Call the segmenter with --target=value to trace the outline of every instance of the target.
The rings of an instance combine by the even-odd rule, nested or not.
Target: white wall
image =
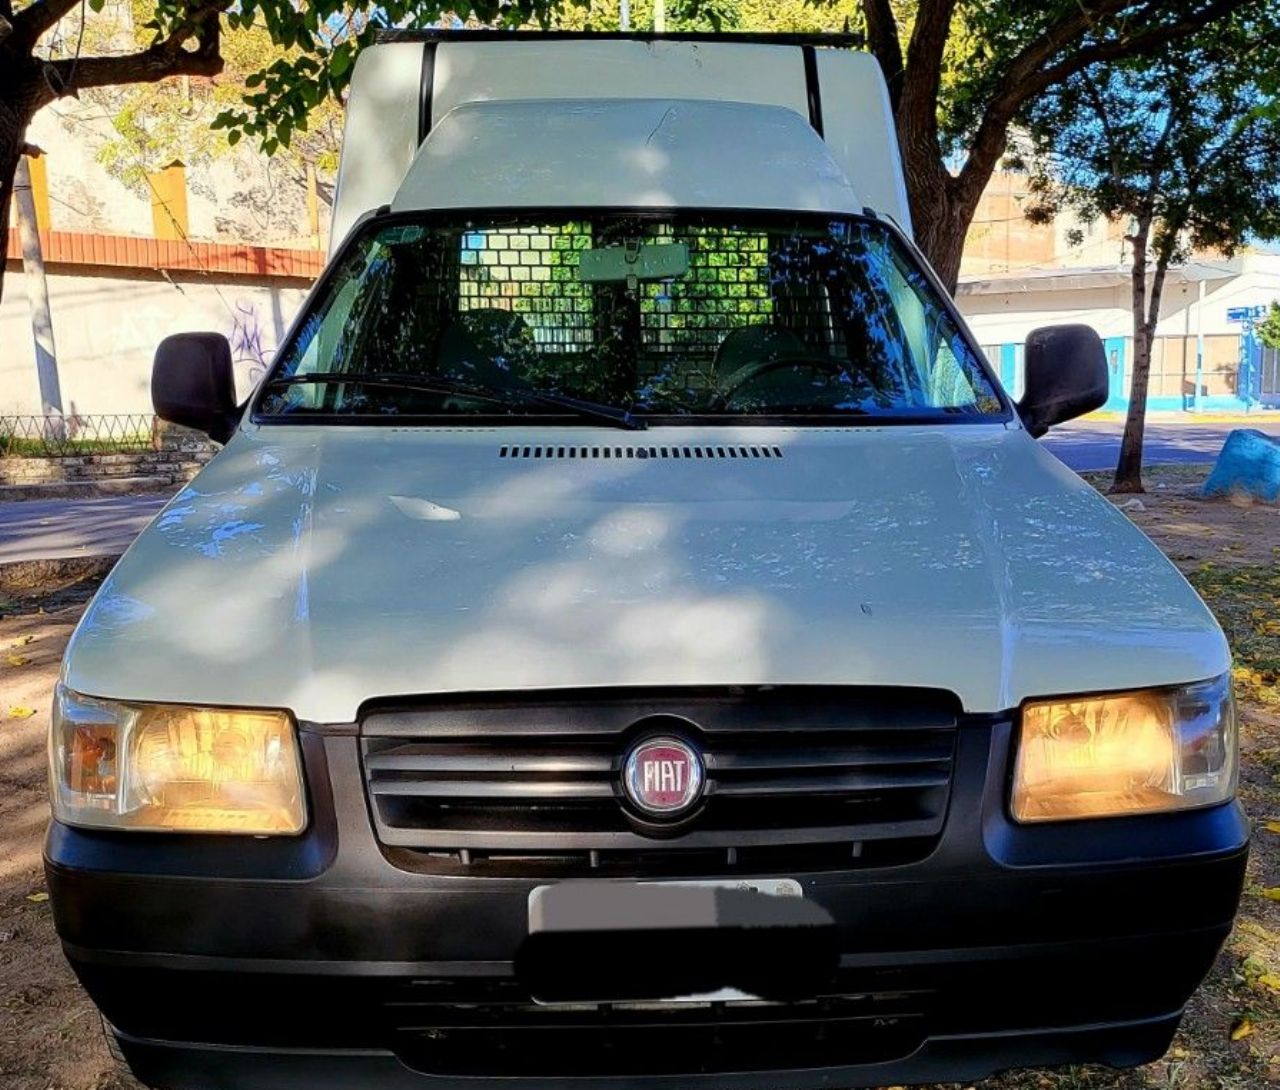
[[[1130,290],[1127,282],[1108,287],[1070,288],[1071,270],[1064,270],[1061,284],[1053,278],[1009,277],[1012,290],[1000,291],[1001,278],[983,280],[981,292],[968,293],[962,283],[956,302],[982,344],[1021,343],[1030,331],[1041,325],[1080,322],[1094,327],[1102,337],[1132,337]],[[1280,255],[1248,254],[1238,261],[1241,272],[1229,278],[1207,281],[1202,321],[1204,335],[1241,334],[1243,325],[1227,320],[1228,308],[1263,305],[1280,299]],[[1164,293],[1157,336],[1196,335],[1199,284],[1184,282],[1176,271],[1171,274]]]
[[[973,295],[961,293],[956,302],[981,344],[1022,343],[1031,330],[1044,325],[1082,323],[1092,326],[1103,337],[1127,335],[1131,332],[1131,321],[1120,297],[1122,289],[1098,288],[1083,290],[1056,290],[1049,288],[1043,290]]]
[[[205,330],[225,333],[232,342],[237,365],[237,385],[242,397],[249,391],[263,360],[269,361],[306,293],[292,281],[250,281],[243,279],[168,279],[157,273],[97,269],[90,275],[51,274],[48,279],[64,411],[84,414],[150,413],[149,383],[155,345],[169,333]],[[38,413],[40,408],[28,303],[20,265],[10,263],[0,304],[0,415]]]

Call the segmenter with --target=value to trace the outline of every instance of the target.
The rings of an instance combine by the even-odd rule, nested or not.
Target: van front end
[[[1078,325],[1039,330],[1027,343],[1023,396],[1015,406],[907,235],[865,205],[808,120],[783,104],[623,99],[462,103],[435,120],[391,206],[368,214],[342,244],[248,405],[236,404],[226,338],[182,333],[160,346],[152,386],[158,413],[227,443],[131,547],[101,587],[69,643],[53,715],[47,880],[63,948],[137,1076],[163,1090],[386,1088],[776,1089],[972,1080],[1005,1068],[1091,1061],[1130,1066],[1160,1057],[1230,929],[1243,881],[1249,830],[1235,796],[1238,750],[1226,638],[1188,583],[1128,520],[1034,442],[1049,427],[1102,404],[1108,375],[1098,335]]]
[[[1131,1065],[1159,1058],[1230,928],[1245,867],[1247,827],[1237,804],[1095,822],[1016,824],[1007,807],[1019,714],[967,716],[931,691],[788,688],[572,692],[410,702],[372,708],[352,724],[299,723],[309,818],[305,834],[285,840],[92,832],[54,823],[46,846],[49,885],[65,950],[138,1076],[151,1087],[204,1088],[498,1086],[689,1087],[867,1086],[978,1078],[1004,1068],[1085,1062]],[[757,883],[787,877],[836,921],[839,964],[814,993],[780,1002],[704,996],[719,989],[709,942],[702,981],[696,957],[668,968],[700,1001],[539,1001],[516,970],[535,888],[566,880]],[[681,737],[706,769],[705,795],[679,835],[655,834],[668,820],[642,817],[627,800],[622,775],[626,755],[653,732]],[[642,969],[619,934],[611,970],[619,990]],[[767,963],[774,951],[758,941],[753,956]]]

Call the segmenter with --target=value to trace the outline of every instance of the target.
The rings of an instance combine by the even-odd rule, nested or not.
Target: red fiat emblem
[[[639,810],[650,815],[675,816],[689,809],[699,800],[704,784],[704,770],[701,757],[687,744],[675,737],[648,738],[636,745],[627,756],[623,770],[623,790],[630,802]]]

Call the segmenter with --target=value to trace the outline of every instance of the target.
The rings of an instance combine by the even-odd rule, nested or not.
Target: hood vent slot
[[[498,456],[505,459],[604,460],[647,459],[710,460],[725,459],[781,459],[784,451],[778,446],[742,445],[645,446],[629,444],[609,446],[539,445],[515,446],[501,446]]]

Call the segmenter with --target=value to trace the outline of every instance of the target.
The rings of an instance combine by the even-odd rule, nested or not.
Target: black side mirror
[[[157,415],[168,422],[201,431],[217,442],[225,443],[234,432],[239,415],[236,401],[233,363],[229,344],[225,336],[217,333],[182,333],[167,337],[158,346],[154,359],[151,386],[152,402]]]
[[[1039,438],[1053,426],[1099,408],[1106,402],[1109,392],[1108,371],[1103,343],[1095,331],[1086,325],[1056,325],[1033,330],[1025,342],[1024,365],[1025,377],[1023,398],[1016,404],[1019,414],[1030,435]]]

